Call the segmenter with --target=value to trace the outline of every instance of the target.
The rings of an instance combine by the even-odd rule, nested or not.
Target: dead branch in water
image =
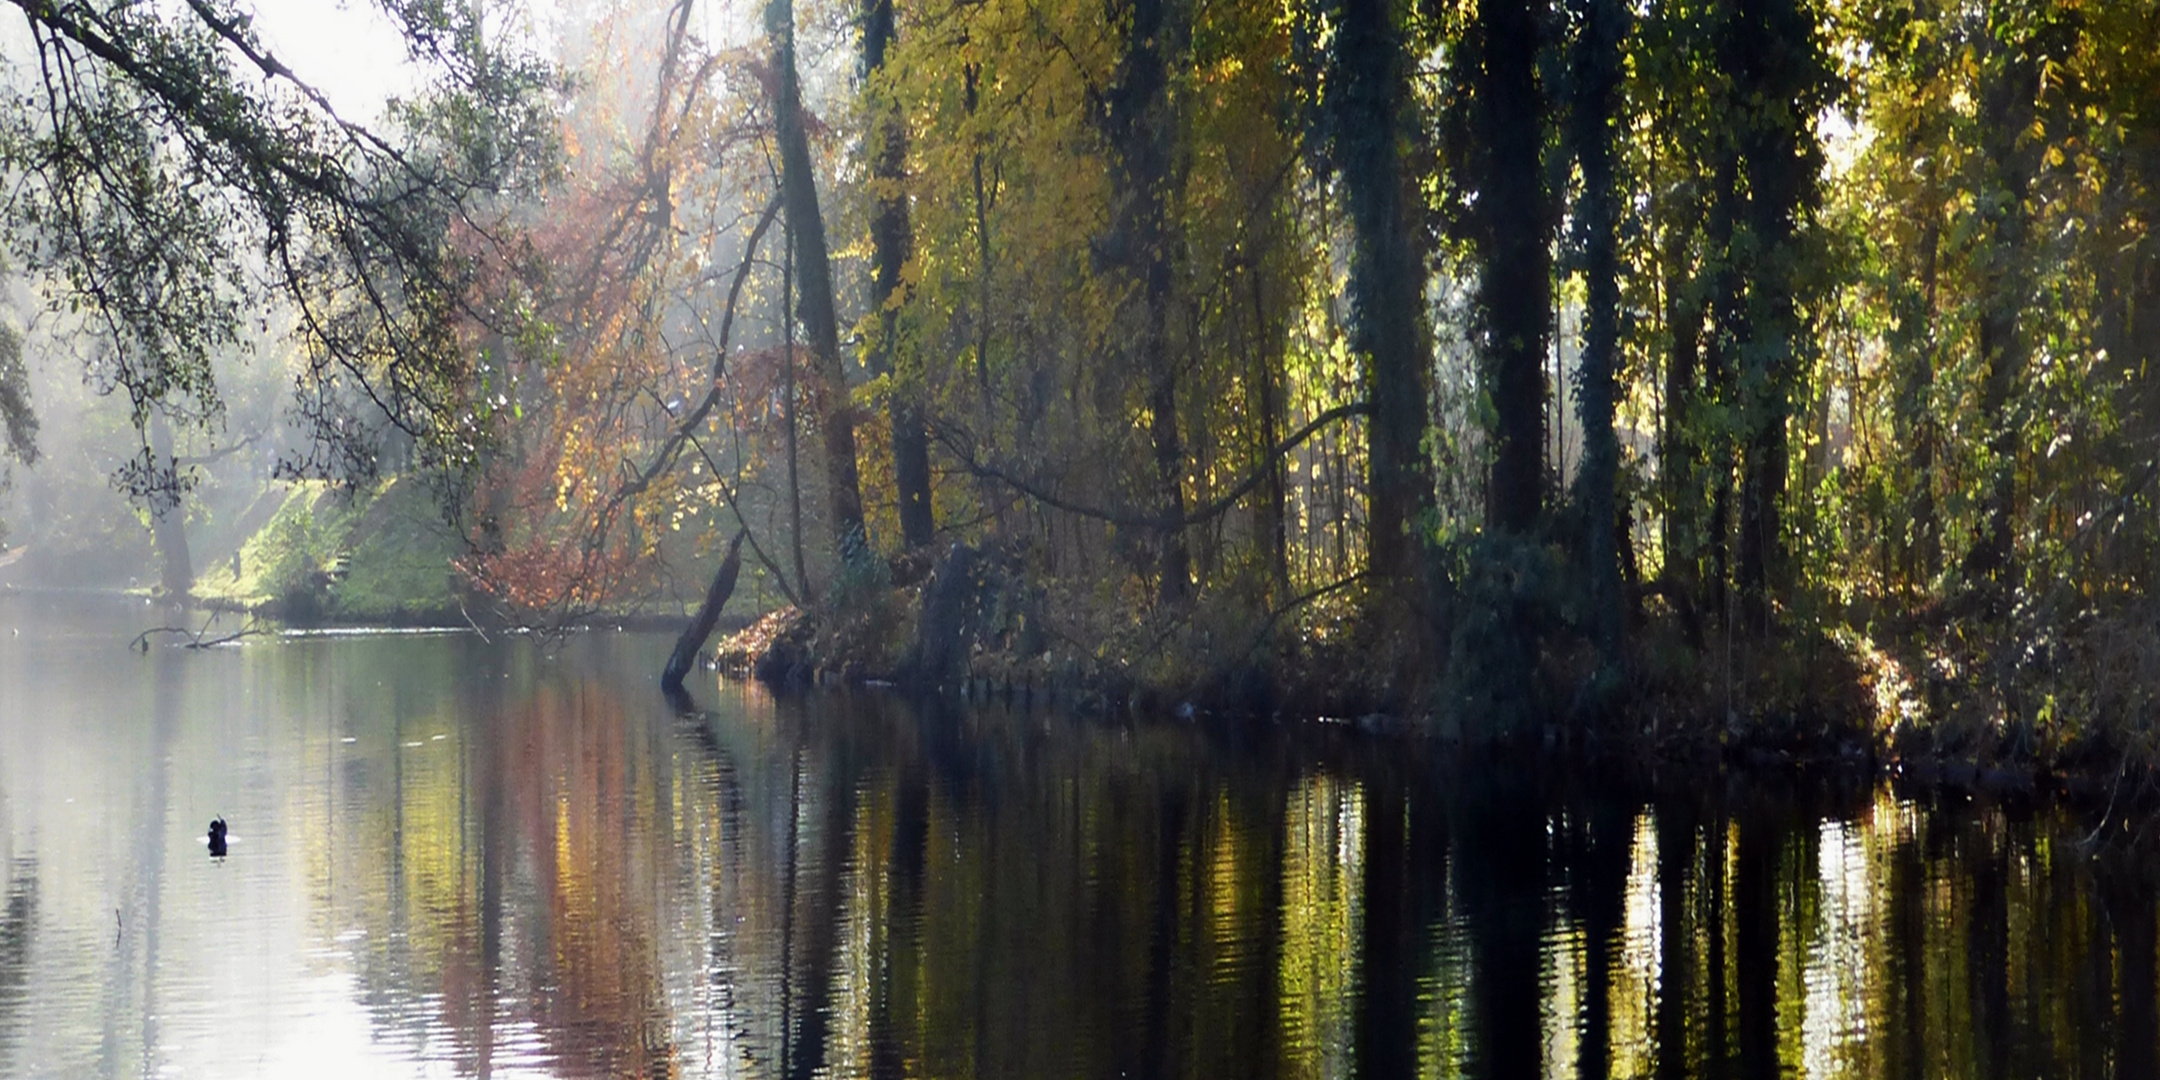
[[[172,634],[188,638],[183,647],[190,649],[204,649],[230,643],[245,637],[272,633],[270,629],[259,625],[253,617],[238,630],[217,638],[204,638],[216,616],[214,612],[212,616],[199,630],[190,630],[184,627],[164,626],[147,629],[140,633],[129,645],[130,650],[147,654],[153,635]]]

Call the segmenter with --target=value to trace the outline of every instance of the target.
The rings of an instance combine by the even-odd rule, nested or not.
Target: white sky
[[[366,124],[378,120],[385,100],[392,96],[410,96],[418,85],[418,69],[408,61],[402,38],[388,18],[370,0],[254,0],[255,28],[272,53],[302,79],[324,93],[344,118]]]

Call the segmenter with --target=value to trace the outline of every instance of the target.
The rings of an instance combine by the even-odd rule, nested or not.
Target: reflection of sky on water
[[[0,609],[0,1076],[740,1076],[1489,1075],[1704,1076],[1751,1061],[1803,1078],[2046,1074],[2131,1077],[2152,1062],[2155,898],[2143,868],[2077,856],[2063,841],[2085,831],[2066,816],[1903,800],[1886,790],[1771,793],[1754,782],[1657,802],[1516,764],[1451,765],[1434,752],[1331,731],[1238,730],[911,709],[886,694],[778,701],[753,688],[703,686],[707,715],[674,716],[647,680],[668,642],[615,633],[574,639],[560,652],[466,635],[256,639],[240,649],[125,651],[142,610],[42,613],[20,596]],[[221,863],[203,853],[204,824],[222,812],[243,842]]]

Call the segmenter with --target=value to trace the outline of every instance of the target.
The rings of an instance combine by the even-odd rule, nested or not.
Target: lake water
[[[1886,786],[1695,777],[1662,795],[1572,769],[1456,754],[1331,727],[1116,721],[1001,709],[920,708],[876,691],[778,700],[756,687],[695,680],[699,712],[679,714],[653,687],[668,640],[629,634],[579,635],[556,648],[463,634],[254,639],[224,649],[128,651],[127,639],[164,618],[148,607],[0,596],[0,1077],[488,1076],[1387,1077],[2150,1077],[2155,1075],[2155,877],[2117,841],[2085,854],[2096,820],[2049,809],[1906,797]],[[202,835],[219,813],[232,827],[231,855],[211,859]]]

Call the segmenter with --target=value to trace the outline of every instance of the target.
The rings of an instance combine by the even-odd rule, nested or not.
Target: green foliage
[[[324,505],[322,515],[317,514],[318,503],[328,503],[320,485],[296,485],[270,522],[243,546],[240,557],[244,572],[239,587],[289,617],[308,622],[320,617],[327,606],[328,575],[338,559],[340,534],[335,506]]]
[[[272,57],[240,6],[220,0],[171,7],[99,0],[83,4],[18,3],[41,77],[13,80],[0,121],[0,166],[12,193],[0,218],[7,245],[46,288],[52,305],[93,338],[86,375],[100,393],[124,395],[139,433],[154,413],[209,427],[224,405],[210,359],[259,335],[260,309],[275,299],[298,310],[306,360],[299,407],[315,446],[287,463],[294,473],[370,477],[390,430],[411,441],[425,464],[467,466],[486,432],[471,423],[467,358],[453,330],[474,261],[456,230],[490,219],[485,204],[546,174],[552,127],[551,74],[514,51],[481,48],[477,9],[429,2],[385,4],[436,79],[381,133],[337,117],[323,97]],[[134,496],[173,488],[172,467],[146,454],[115,478]]]
[[[350,620],[377,622],[441,617],[456,610],[451,559],[458,547],[437,521],[431,497],[421,485],[396,482],[352,496],[319,483],[294,484],[274,515],[242,545],[239,554],[241,573],[235,580],[218,571],[205,575],[203,592],[215,601],[266,610],[297,621]]]

